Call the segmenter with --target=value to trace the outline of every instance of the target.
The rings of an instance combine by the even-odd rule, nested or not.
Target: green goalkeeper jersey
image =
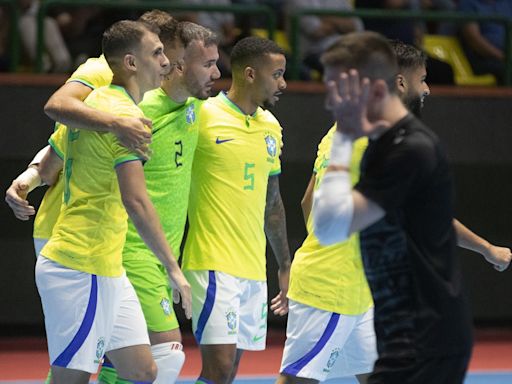
[[[147,93],[139,106],[147,117],[152,120],[153,126],[152,142],[150,146],[152,152],[149,160],[144,164],[144,171],[148,194],[159,216],[166,238],[176,257],[178,257],[186,223],[190,186],[192,164],[198,137],[198,124],[197,117],[201,101],[191,97],[184,103],[179,104],[172,101],[161,88]],[[129,220],[125,246],[123,252],[123,260],[147,260],[160,263],[140,237],[133,223]]]

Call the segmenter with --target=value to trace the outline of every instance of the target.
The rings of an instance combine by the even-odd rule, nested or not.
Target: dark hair
[[[395,53],[397,59],[397,63],[400,71],[414,70],[419,67],[426,67],[427,63],[427,57],[425,53],[412,45],[403,42],[399,40],[390,40],[390,43]]]
[[[185,48],[189,46],[192,41],[199,41],[203,42],[204,46],[208,47],[212,45],[218,45],[219,41],[218,37],[214,32],[207,28],[192,22],[187,21],[179,22],[178,29],[178,33],[181,41]]]
[[[247,67],[248,66],[255,66],[260,59],[265,55],[272,54],[279,54],[283,55],[285,54],[284,50],[273,41],[271,40],[254,36],[250,36],[242,39],[236,43],[232,50],[230,58],[231,65],[234,70]]]
[[[103,34],[102,43],[102,51],[110,67],[112,68],[119,64],[123,57],[137,48],[141,42],[143,35],[149,31],[158,34],[159,30],[156,26],[144,24],[138,21],[122,20],[111,25]]]
[[[368,77],[371,81],[379,79],[385,80],[391,93],[396,90],[395,78],[398,72],[398,68],[396,56],[388,40],[383,36],[374,32],[366,31],[364,32],[354,32],[343,35],[323,53],[321,59],[323,66],[339,66],[346,70],[353,69],[357,69],[361,77]]]
[[[160,39],[164,45],[168,45],[174,43],[178,37],[178,28],[179,22],[168,13],[167,12],[155,9],[155,10],[148,11],[139,17],[138,21],[142,22],[149,25],[158,27],[160,31],[159,36]]]

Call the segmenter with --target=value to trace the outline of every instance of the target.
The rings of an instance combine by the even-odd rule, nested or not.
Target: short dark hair
[[[138,48],[145,33],[150,32],[158,34],[159,30],[156,26],[150,25],[137,21],[125,20],[121,20],[112,25],[103,33],[102,44],[102,51],[110,67],[113,68],[119,64],[124,56]]]
[[[388,40],[383,36],[375,32],[367,31],[349,33],[341,36],[322,54],[321,61],[324,66],[339,66],[347,70],[352,69],[357,69],[361,77],[368,77],[371,81],[379,79],[385,80],[391,92],[395,92],[396,88],[395,80],[398,73],[398,68],[396,56]]]
[[[153,9],[155,10],[148,11],[139,17],[138,21],[142,22],[149,25],[158,27],[160,31],[158,35],[160,39],[164,45],[173,44],[179,36],[178,35],[178,28],[179,22],[168,13],[157,9]]]
[[[413,46],[414,45],[407,44],[399,40],[390,40],[390,43],[395,53],[397,59],[397,63],[400,71],[404,71],[413,70],[419,67],[426,67],[427,63],[427,55],[421,50]]]
[[[254,36],[250,36],[242,39],[236,43],[232,50],[230,58],[231,65],[234,70],[247,67],[245,66],[254,66],[264,55],[273,54],[278,54],[285,55],[284,50],[273,41],[268,39]]]
[[[219,38],[214,32],[207,28],[195,23],[187,21],[183,21],[179,23],[178,30],[179,36],[181,41],[185,48],[186,48],[190,45],[192,41],[199,41],[203,42],[204,46],[207,47],[213,45],[217,46],[219,43]]]

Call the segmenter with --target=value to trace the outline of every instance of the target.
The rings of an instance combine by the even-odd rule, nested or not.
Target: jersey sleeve
[[[432,176],[433,172],[438,162],[438,158],[434,146],[429,143],[421,142],[407,144],[388,152],[386,156],[382,157],[381,161],[373,163],[373,166],[365,170],[355,188],[366,197],[374,201],[386,211],[393,210],[403,205],[405,201],[421,188],[427,187],[430,179],[433,183]]]
[[[333,134],[336,128],[337,127],[333,126],[322,139],[318,147],[317,152],[317,156],[313,168],[313,173],[318,174],[322,169],[327,167],[328,160],[329,160]]]
[[[74,81],[79,82],[93,89],[108,85],[111,83],[113,75],[111,69],[110,69],[106,60],[102,54],[99,58],[89,58],[84,64],[80,65],[66,82],[66,83]]]
[[[60,158],[64,160],[65,155],[67,148],[67,132],[68,128],[66,126],[59,123],[56,123],[54,132],[51,136],[49,140],[49,144]]]

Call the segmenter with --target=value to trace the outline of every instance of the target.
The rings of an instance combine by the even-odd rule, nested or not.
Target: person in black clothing
[[[360,243],[365,271],[375,303],[375,328],[379,356],[368,383],[454,384],[463,383],[472,348],[471,318],[458,259],[455,254],[456,236],[453,224],[454,195],[453,182],[446,155],[435,134],[407,111],[398,95],[395,80],[398,69],[393,49],[384,37],[372,31],[344,35],[322,55],[328,90],[327,102],[336,119],[338,130],[334,137],[329,167],[319,189],[314,197],[314,231],[324,245],[341,241],[353,232],[360,232]],[[360,136],[369,136],[369,145],[362,162],[360,180],[352,190],[347,170],[353,141]]]

